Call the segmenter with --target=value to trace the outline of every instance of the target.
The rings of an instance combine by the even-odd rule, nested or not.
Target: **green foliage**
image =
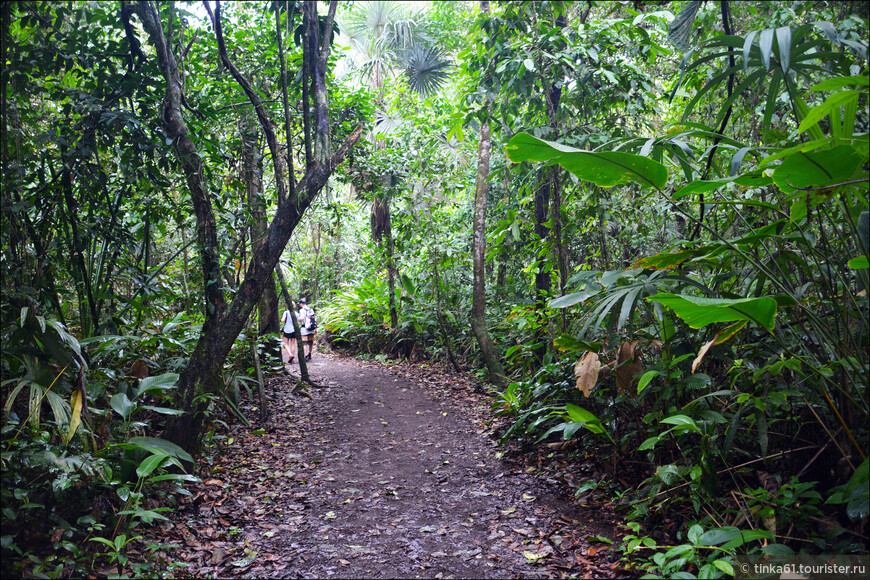
[[[469,329],[471,230],[478,130],[485,121],[492,130],[486,257],[489,331],[510,378],[506,391],[493,393],[493,412],[505,419],[504,437],[527,445],[573,439],[638,484],[621,495],[633,529],[622,550],[645,571],[666,577],[731,575],[737,553],[788,551],[867,551],[856,539],[867,519],[869,264],[867,22],[850,2],[726,3],[733,17],[726,35],[721,3],[685,2],[676,7],[626,3],[502,2],[484,16],[473,3],[358,2],[339,6],[342,51],[332,51],[329,95],[334,148],[363,120],[370,130],[300,224],[281,259],[292,294],[317,303],[324,333],[333,343],[374,357],[453,358],[474,373],[479,357]],[[145,509],[144,498],[190,477],[175,471],[192,459],[150,437],[176,412],[175,385],[200,337],[207,306],[196,298],[204,283],[188,190],[160,126],[162,77],[111,6],[98,3],[4,4],[3,159],[0,238],[3,430],[3,572],[10,575],[83,576],[94,566],[87,548],[106,547],[105,559],[128,572],[136,569],[125,553],[138,527],[166,516],[163,508]],[[171,4],[187,111],[214,211],[221,286],[237,293],[254,248],[251,215],[277,206],[269,164],[254,169],[266,187],[250,200],[242,136],[257,132],[237,87],[215,63],[216,41],[194,12]],[[225,31],[237,61],[275,120],[283,117],[273,10],[258,2],[226,5]],[[199,393],[217,422],[225,403],[241,418],[239,402],[251,383],[251,341],[267,355],[270,337],[243,336],[235,344],[214,393]],[[278,18],[286,31],[291,138],[305,134],[298,4],[291,2]],[[574,364],[582,357],[599,371],[579,385]],[[290,154],[297,182],[307,165],[297,141]],[[212,427],[206,434],[210,452],[232,442]],[[393,246],[368,240],[375,231],[392,237]],[[653,540],[641,531],[641,523],[664,532]],[[150,376],[131,371],[138,360]]]
[[[558,143],[542,140],[521,132],[511,139],[505,147],[511,161],[518,163],[524,161],[548,161],[559,164],[580,179],[602,187],[610,187],[632,181],[639,183],[643,187],[654,187],[660,190],[667,182],[667,170],[663,165],[643,156],[613,152],[582,151]]]
[[[766,71],[774,71],[767,101],[747,115],[764,130],[774,122],[789,128],[759,156],[754,169],[740,171],[748,153],[763,149],[713,134],[720,147],[735,150],[730,167],[707,163],[720,176],[695,180],[693,144],[682,142],[672,163],[682,169],[689,184],[666,174],[655,180],[637,164],[601,165],[599,160],[566,145],[520,134],[506,146],[512,161],[542,161],[560,165],[580,179],[604,186],[639,180],[656,190],[646,195],[647,204],[661,198],[697,228],[692,237],[634,262],[635,271],[599,273],[582,271],[572,280],[579,288],[550,300],[549,307],[563,309],[587,322],[555,341],[561,351],[576,355],[590,350],[590,331],[604,343],[620,338],[616,331],[627,325],[630,357],[619,356],[608,368],[623,388],[633,373],[638,397],[612,397],[602,373],[586,405],[602,405],[610,394],[609,412],[552,426],[550,432],[574,433],[595,418],[613,438],[646,453],[656,472],[641,485],[631,518],[656,520],[668,508],[710,514],[689,528],[689,542],[657,553],[644,568],[667,577],[715,576],[729,573],[735,551],[747,542],[728,543],[740,534],[738,527],[721,528],[722,541],[700,541],[710,523],[749,518],[773,531],[796,525],[821,549],[852,549],[816,527],[825,487],[816,482],[789,479],[802,465],[786,461],[776,469],[782,474],[775,490],[746,488],[725,502],[720,492],[744,481],[743,463],[766,462],[794,446],[782,433],[808,432],[804,422],[821,423],[825,428],[807,439],[817,446],[837,444],[843,464],[866,455],[867,304],[861,256],[867,241],[859,235],[860,217],[866,211],[868,144],[858,128],[867,124],[865,83],[853,78],[866,64],[866,43],[825,23],[815,24],[822,36],[812,37],[813,26],[772,28],[740,38],[716,36],[702,44],[702,56],[687,53],[675,91],[694,73],[729,55],[728,48],[743,48],[744,62],[711,74],[681,109],[684,126],[694,119],[698,105],[722,89],[726,78],[742,69],[748,74],[726,100],[706,109],[719,127],[745,92],[756,90]],[[853,505],[850,516],[861,515],[866,497],[845,483],[828,496],[831,503]],[[510,413],[518,419],[558,401],[519,397],[516,388],[511,397]],[[690,3],[671,28],[675,39],[685,47],[699,3]],[[665,161],[662,135],[646,140],[624,140],[622,146]],[[634,349],[648,340],[660,359],[645,368]],[[808,105],[799,86],[835,93]],[[625,549],[659,549],[655,542],[637,537]],[[653,311],[633,307],[645,288]],[[829,52],[847,36],[853,54]],[[788,102],[794,116],[776,115],[778,101]],[[826,82],[818,64],[831,54]],[[708,554],[704,545],[723,545],[722,553]],[[709,376],[695,372],[703,364],[711,370]],[[831,424],[838,426],[844,436],[832,435]],[[642,423],[631,419],[646,409]],[[796,142],[805,132],[812,140]],[[788,91],[780,98],[779,83]]]

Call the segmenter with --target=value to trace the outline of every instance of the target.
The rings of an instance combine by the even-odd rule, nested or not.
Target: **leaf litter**
[[[392,578],[399,577],[444,578],[616,578],[631,574],[620,567],[618,551],[602,547],[602,540],[620,536],[612,505],[579,504],[570,498],[574,489],[560,481],[572,467],[545,447],[548,457],[497,446],[489,399],[478,392],[473,381],[437,365],[361,361],[336,354],[318,354],[308,370],[318,385],[311,399],[294,396],[294,377],[273,377],[266,386],[273,415],[267,425],[225,427],[216,440],[225,442],[221,454],[203,454],[200,467],[201,483],[188,487],[189,495],[176,494],[177,509],[147,532],[145,540],[160,547],[153,558],[173,562],[181,576],[267,578]],[[251,401],[241,405],[253,417]]]

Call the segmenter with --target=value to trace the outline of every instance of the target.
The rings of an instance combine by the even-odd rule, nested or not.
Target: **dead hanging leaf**
[[[597,353],[591,352],[586,352],[578,361],[574,368],[574,374],[576,378],[576,385],[579,390],[584,393],[584,397],[589,397],[597,381],[599,372],[601,365]]]
[[[712,347],[716,342],[715,338],[704,345],[703,345],[699,351],[697,356],[694,360],[690,371],[694,374],[701,363],[706,354]]]
[[[693,362],[691,372],[694,374],[701,363],[705,356],[712,346],[724,343],[733,336],[746,325],[748,321],[739,321],[736,323],[728,326],[717,333],[712,340],[705,344],[699,351],[697,356]]]
[[[637,347],[638,341],[634,341],[630,343],[626,342],[621,343],[618,350],[614,373],[616,376],[617,385],[621,393],[632,393],[631,386],[635,376],[642,372],[642,367],[639,358],[640,353]]]

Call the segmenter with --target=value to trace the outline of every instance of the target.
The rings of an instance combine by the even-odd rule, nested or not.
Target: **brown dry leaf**
[[[694,360],[692,365],[691,372],[694,374],[701,363],[703,359],[712,346],[716,343],[716,339],[719,337],[717,333],[716,337],[701,347],[696,358]]]
[[[586,352],[578,361],[574,368],[574,374],[576,378],[576,385],[579,390],[584,393],[584,397],[589,397],[591,392],[597,381],[599,372],[601,365],[597,353],[591,352]]]
[[[147,365],[145,361],[141,359],[137,359],[137,360],[133,362],[130,368],[129,375],[141,379],[148,378],[149,374]]]
[[[747,321],[739,321],[719,331],[710,342],[707,343],[700,349],[698,354],[692,365],[692,373],[694,374],[696,370],[709,350],[713,345],[722,344],[732,337],[747,324]]]
[[[638,341],[629,342],[622,342],[619,347],[615,367],[615,372],[618,388],[623,393],[632,393],[631,387],[634,377],[642,371],[642,367],[639,358],[634,355],[639,355],[639,351],[636,351]],[[627,364],[622,364],[631,359],[633,361]]]

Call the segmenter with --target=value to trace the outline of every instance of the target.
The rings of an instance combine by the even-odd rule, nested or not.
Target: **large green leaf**
[[[611,436],[605,429],[600,419],[590,412],[576,405],[568,403],[564,406],[572,422],[581,423],[583,427],[596,434],[602,435],[612,443],[614,442]]]
[[[697,180],[690,183],[683,187],[673,195],[673,199],[680,199],[692,193],[703,193],[718,189],[730,183],[749,188],[760,187],[770,184],[772,180],[770,177],[760,172],[755,172],[747,174],[724,178],[709,180]]]
[[[127,420],[131,412],[135,409],[136,405],[129,399],[125,393],[115,393],[110,400],[110,406],[125,420]]]
[[[839,113],[841,106],[848,106],[850,101],[857,101],[862,91],[852,90],[846,90],[828,96],[825,102],[812,108],[806,116],[801,122],[799,128],[799,133],[803,133],[813,126],[818,124],[821,120],[828,116],[833,112]]]
[[[775,170],[773,174],[773,180],[780,189],[787,193],[793,193],[796,189],[809,188],[814,188],[848,181],[852,180],[856,172],[866,160],[866,156],[862,155],[852,146],[841,145],[832,149],[810,152],[798,152],[785,159]]]
[[[672,309],[678,317],[682,319],[692,328],[701,328],[714,322],[730,322],[744,320],[755,322],[769,330],[773,329],[777,306],[776,300],[769,297],[733,299],[715,299],[685,295],[665,294],[648,297],[647,300],[660,303]]]
[[[179,373],[164,373],[164,374],[143,378],[138,388],[137,397],[140,397],[146,393],[152,391],[164,391],[174,389],[177,385],[179,377]]]
[[[162,454],[171,456],[190,463],[194,463],[192,456],[176,444],[167,440],[149,437],[133,437],[126,443],[121,445],[122,447],[144,449],[155,455]]]
[[[661,190],[667,183],[668,175],[665,166],[649,158],[632,154],[617,152],[596,152],[580,150],[554,142],[539,139],[526,133],[520,133],[512,138],[505,148],[508,156],[512,162],[532,161],[557,163],[580,179],[593,183],[601,187],[609,187],[633,181],[644,187],[653,187]]]

